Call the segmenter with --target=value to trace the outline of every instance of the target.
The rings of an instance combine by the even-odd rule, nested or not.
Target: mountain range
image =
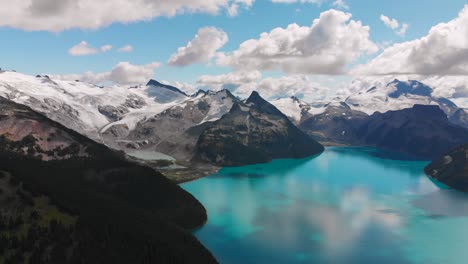
[[[29,76],[13,72],[2,72],[0,76],[0,95],[19,103],[24,104],[58,122],[96,141],[131,154],[159,152],[174,158],[176,164],[188,167],[207,163],[211,166],[242,165],[284,157],[301,157],[299,153],[318,154],[320,150],[315,141],[328,145],[351,145],[374,146],[403,152],[423,159],[434,158],[458,144],[467,143],[468,110],[458,107],[448,99],[433,96],[431,88],[417,81],[402,82],[395,80],[384,86],[370,88],[342,100],[307,103],[295,97],[276,99],[267,102],[256,92],[244,100],[233,95],[229,90],[211,91],[199,91],[191,96],[175,87],[151,80],[145,85],[130,87],[119,86],[103,87],[79,82],[53,80],[47,76]],[[228,148],[232,151],[240,151],[239,147],[258,148],[263,154],[255,155],[258,159],[241,161],[228,153],[221,158],[208,152]],[[263,151],[267,140],[281,143],[272,151]],[[294,141],[308,142],[308,149],[297,152]],[[219,145],[235,139],[239,143],[235,149],[233,144]],[[260,108],[255,104],[253,98],[269,106]],[[270,119],[272,115],[284,121],[279,123]],[[260,132],[266,139],[254,139]],[[279,139],[272,139],[281,134],[279,130],[286,131]],[[273,123],[279,126],[275,131],[270,128]],[[253,124],[256,129],[248,129],[246,124]],[[221,136],[228,131],[234,137]],[[219,142],[215,147],[208,139]],[[285,116],[291,122],[284,122]],[[304,132],[310,136],[304,139]],[[407,142],[414,142],[410,148]],[[265,119],[260,123],[258,117]]]

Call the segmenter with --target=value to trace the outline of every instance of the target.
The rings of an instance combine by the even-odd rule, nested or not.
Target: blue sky
[[[155,79],[184,82],[195,84],[201,75],[213,75],[226,74],[232,71],[231,67],[221,66],[212,61],[207,63],[195,63],[185,67],[168,66],[167,62],[171,55],[177,52],[177,48],[185,46],[195,35],[200,28],[211,26],[223,30],[229,36],[229,41],[216,52],[228,52],[236,50],[241,43],[249,39],[258,39],[261,32],[268,32],[277,27],[284,28],[293,23],[309,27],[314,19],[318,18],[321,13],[335,7],[332,0],[320,4],[310,3],[274,3],[264,0],[257,0],[249,7],[240,7],[237,16],[229,16],[224,8],[214,14],[182,12],[171,17],[157,16],[151,19],[142,19],[126,24],[116,22],[93,29],[89,29],[76,27],[72,29],[44,31],[32,31],[24,26],[1,26],[0,31],[3,41],[0,42],[0,53],[1,67],[29,74],[47,73],[52,74],[78,74],[87,71],[92,71],[96,73],[109,71],[120,62],[128,62],[135,65],[142,65],[160,61],[162,66],[154,70]],[[393,1],[370,1],[344,0],[350,9],[340,9],[352,15],[352,19],[370,27],[370,40],[377,45],[409,41],[425,36],[434,25],[454,19],[466,4],[465,0],[442,1],[438,0],[412,1],[397,0]],[[104,45],[112,45],[113,49],[108,52],[85,56],[71,56],[68,49],[85,40],[89,45],[98,48]],[[397,35],[394,30],[385,25],[379,17],[383,14],[402,23],[409,23],[409,28],[404,36]],[[369,55],[364,54],[352,62],[351,65],[363,63],[380,54],[382,50]],[[290,74],[277,70],[264,70],[262,75],[279,77]],[[125,45],[133,45],[133,51],[125,53],[116,52],[118,48]],[[54,0],[35,0],[54,4]],[[8,21],[0,21],[0,25],[8,25]],[[1,8],[16,4],[8,3]],[[311,72],[311,77],[316,74]]]

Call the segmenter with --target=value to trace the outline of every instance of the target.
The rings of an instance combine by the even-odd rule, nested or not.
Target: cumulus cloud
[[[228,36],[223,30],[212,27],[205,27],[198,30],[198,32],[192,40],[184,47],[180,47],[177,52],[170,57],[168,64],[172,66],[177,66],[181,67],[190,65],[196,63],[204,63],[208,62],[215,56],[217,51],[225,45],[228,41]]]
[[[125,53],[132,52],[133,50],[133,46],[131,45],[126,45],[118,49],[118,52]]]
[[[89,45],[86,41],[83,41],[78,44],[70,48],[68,52],[69,52],[70,55],[75,56],[84,56],[96,54],[98,53],[98,50],[95,48]]]
[[[288,4],[297,3],[308,3],[317,4],[319,5],[329,0],[270,0],[274,3],[284,3]],[[332,4],[334,7],[342,9],[349,9],[349,5],[343,0],[335,0]]]
[[[398,29],[399,27],[399,23],[396,19],[392,19],[382,14],[380,17],[381,21],[388,27],[394,30]]]
[[[89,44],[85,41],[81,41],[81,42],[74,46],[69,49],[68,53],[73,56],[85,56],[97,54],[101,52],[102,53],[108,52],[108,51],[112,50],[113,46],[111,45],[104,45],[99,48],[100,49],[95,48]]]
[[[333,6],[337,7],[338,8],[345,9],[349,9],[349,5],[345,2],[343,1],[345,0],[336,0],[333,2]]]
[[[110,72],[95,73],[91,71],[86,72],[82,74],[54,75],[50,75],[54,78],[65,80],[78,80],[89,83],[98,84],[107,82],[111,82],[117,84],[140,84],[145,83],[154,76],[154,70],[162,65],[158,62],[154,62],[149,64],[143,65],[134,65],[128,62],[119,62]]]
[[[390,18],[382,14],[380,17],[381,21],[388,27],[392,29],[397,34],[401,36],[404,36],[409,28],[409,24],[405,23],[400,24],[400,23],[398,20]]]
[[[378,51],[378,46],[369,39],[370,27],[362,25],[360,21],[351,20],[352,14],[336,10],[329,10],[321,14],[319,18],[315,19],[310,27],[291,24],[286,28],[276,28],[268,33],[262,33],[259,39],[251,39],[242,43],[237,50],[227,53],[218,53],[217,64],[225,66],[230,66],[236,69],[263,70],[279,70],[287,73],[302,74],[343,74],[347,66],[364,54],[370,54]]]
[[[96,29],[107,26],[113,23],[129,23],[148,20],[161,16],[172,17],[176,15],[187,13],[197,13],[218,14],[225,10],[230,15],[236,15],[239,8],[248,8],[253,4],[254,0],[180,0],[176,1],[158,0],[101,0],[97,1],[83,0],[24,0],[18,1],[0,0],[0,6],[8,6],[8,8],[0,8],[0,27],[2,26],[32,31],[36,31],[40,30],[58,32],[74,28],[87,29]]]
[[[197,91],[198,86],[195,85],[190,83],[176,81],[172,81],[162,80],[161,83],[172,86],[176,87],[184,92],[188,94],[193,94],[197,92],[198,90]]]
[[[369,62],[354,69],[352,72],[359,75],[394,75],[403,74],[434,75],[438,76],[445,75],[468,75],[468,5],[465,5],[458,17],[446,23],[441,23],[433,27],[426,36],[416,40],[395,44],[387,48],[378,56]]]
[[[258,71],[238,71],[226,74],[210,76],[210,75],[201,76],[197,83],[203,87],[213,90],[228,89],[239,97],[244,98],[248,97],[254,90],[259,92],[264,98],[271,99],[281,97],[297,96],[306,100],[311,101],[322,100],[329,97],[333,93],[333,89],[327,86],[322,85],[325,81],[316,79],[320,77],[313,77],[305,75],[291,75],[279,77],[267,77],[262,79],[262,74]]]
[[[319,4],[327,0],[270,0],[274,3],[312,3]]]
[[[203,85],[213,85],[211,86],[220,85],[222,86],[227,84],[230,85],[239,85],[247,83],[255,82],[261,79],[262,75],[259,71],[241,71],[237,72],[234,72],[226,74],[218,75],[204,75],[200,76],[197,82]]]
[[[102,53],[103,51],[104,53],[109,51],[112,50],[113,46],[111,45],[103,45],[103,47],[102,45],[100,49]]]

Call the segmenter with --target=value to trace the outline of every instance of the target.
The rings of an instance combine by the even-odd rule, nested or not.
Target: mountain
[[[139,121],[132,130],[122,126],[114,124],[103,129],[101,133],[105,141],[109,144],[118,143],[117,148],[126,150],[137,149],[141,151],[158,151],[170,155],[183,162],[188,162],[192,158],[195,145],[201,132],[197,127],[202,128],[204,123],[218,120],[231,109],[234,102],[241,102],[227,90],[222,90],[217,92],[207,92],[201,93],[167,109],[162,112]]]
[[[177,88],[173,86],[163,84],[153,79],[148,82],[146,86],[148,87],[148,94],[150,97],[154,97],[154,100],[159,103],[168,103],[176,101],[181,101],[187,98],[189,96],[188,95]]]
[[[468,192],[468,143],[457,147],[443,155],[435,160],[425,168],[425,171],[428,176],[444,184],[453,188],[464,192]]]
[[[194,197],[154,170],[128,161],[123,153],[114,151],[26,107],[0,97],[0,193],[0,225],[2,229],[0,236],[0,262],[11,263],[23,263],[26,257],[35,263],[192,263],[215,263],[213,256],[187,231],[202,225],[207,218],[205,209]]]
[[[354,110],[344,102],[328,104],[323,113],[306,118],[298,127],[317,140],[325,144],[337,144],[367,146],[372,146],[401,152],[412,155],[417,158],[426,159],[431,159],[457,145],[468,142],[468,129],[456,125],[449,121],[446,114],[436,105],[416,105],[410,108],[382,113],[378,112],[371,115]]]
[[[320,153],[324,150],[322,146],[300,130],[279,110],[271,104],[263,99],[257,92],[253,92],[245,103],[241,102],[235,102],[229,112],[220,119],[209,124],[207,126],[201,134],[196,145],[195,154],[193,161],[198,162],[207,162],[219,166],[236,166],[266,162],[279,158],[302,158]]]
[[[0,95],[15,102],[29,106],[36,111],[42,113],[51,119],[60,123],[71,129],[96,140],[101,142],[100,132],[103,128],[113,125],[121,125],[131,129],[142,119],[159,113],[185,100],[189,97],[179,90],[171,86],[161,84],[153,80],[145,86],[128,87],[115,85],[110,87],[103,87],[76,81],[68,81],[54,80],[45,75],[30,76],[14,72],[0,72]]]
[[[467,124],[464,120],[468,119],[468,113],[446,98],[435,97],[432,93],[432,88],[420,82],[412,80],[406,82],[400,81],[396,79],[384,86],[375,86],[365,91],[360,92],[350,96],[344,100],[352,109],[366,113],[370,115],[377,112],[384,113],[389,111],[400,110],[410,108],[416,105],[437,105],[442,109],[453,123],[464,127],[468,128]],[[456,112],[457,116],[453,116]]]
[[[357,133],[364,144],[411,154],[417,157],[427,159],[431,159],[436,157],[456,146],[464,143],[468,143],[468,130],[451,123],[444,112],[438,106],[428,105],[416,105],[411,108],[383,113],[376,113],[370,116],[358,129]]]
[[[360,144],[360,136],[358,133],[359,128],[369,117],[366,113],[354,110],[344,102],[339,103],[330,103],[323,107],[324,111],[322,113],[316,114],[304,119],[300,124],[299,128],[307,133],[320,142],[332,144],[344,144],[349,145],[356,144]]]
[[[304,102],[293,96],[293,97],[284,98],[280,98],[275,100],[271,100],[270,103],[273,105],[288,117],[294,124],[300,124],[304,117],[311,115],[310,111],[312,110],[312,106],[309,104]]]

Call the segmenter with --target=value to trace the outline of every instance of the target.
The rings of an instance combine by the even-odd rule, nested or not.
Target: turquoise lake
[[[203,203],[207,210],[209,219],[206,225],[194,233],[198,239],[213,253],[220,263],[377,263],[381,264],[410,263],[465,263],[468,258],[468,195],[439,187],[426,177],[422,171],[429,162],[404,160],[394,154],[370,148],[328,148],[321,156],[300,160],[276,160],[270,163],[243,167],[222,169],[218,174],[181,185]]]

